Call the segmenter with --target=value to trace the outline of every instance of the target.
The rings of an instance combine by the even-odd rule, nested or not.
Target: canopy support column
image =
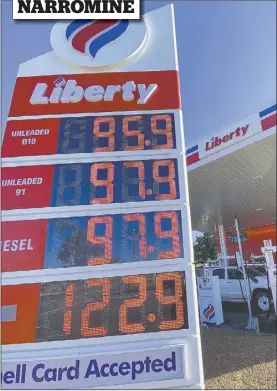
[[[222,257],[224,262],[224,266],[227,266],[228,264],[227,251],[225,239],[224,226],[221,224],[219,224],[218,227],[219,236],[220,248],[221,257]]]

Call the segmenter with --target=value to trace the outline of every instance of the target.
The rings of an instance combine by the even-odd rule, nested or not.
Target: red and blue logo
[[[199,146],[198,144],[186,150],[186,156],[187,164],[188,166],[200,160],[199,150]]]
[[[208,321],[212,321],[212,320],[215,316],[215,309],[213,305],[212,304],[208,304],[208,305],[204,310],[203,312],[205,317]]]
[[[83,67],[118,67],[127,60],[135,58],[148,41],[147,25],[143,17],[140,21],[118,20],[87,20],[59,21],[55,23],[52,29],[50,37],[51,45],[56,55],[68,63]]]
[[[277,105],[275,104],[260,112],[259,114],[261,121],[263,131],[265,131],[273,128],[276,127],[277,121],[276,113],[277,109]]]
[[[129,20],[98,20],[94,21],[88,20],[75,20],[69,24],[65,31],[66,39],[71,42],[72,47],[78,52],[82,54],[90,54],[94,58],[96,58],[98,52],[107,45],[116,40],[128,29],[129,24]]]

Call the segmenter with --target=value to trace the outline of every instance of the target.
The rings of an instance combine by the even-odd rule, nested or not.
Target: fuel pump
[[[224,322],[220,290],[219,277],[217,276],[212,276],[212,269],[206,268],[204,270],[204,276],[197,278],[197,282],[199,303],[200,319],[201,323],[209,323],[219,325]]]

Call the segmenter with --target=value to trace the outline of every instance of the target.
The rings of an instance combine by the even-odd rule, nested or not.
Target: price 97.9
[[[178,172],[177,163],[177,159],[170,159],[166,160],[158,160],[107,162],[77,164],[59,165],[55,166],[55,172],[51,206],[103,204],[130,202],[179,199]]]

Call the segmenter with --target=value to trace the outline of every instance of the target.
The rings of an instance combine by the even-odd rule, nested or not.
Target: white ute
[[[235,266],[233,267],[215,267],[211,268],[213,276],[218,276],[219,278],[220,287],[222,302],[242,302],[247,300],[245,284],[242,271]],[[253,268],[247,267],[246,272],[249,278],[248,279],[250,285],[251,297],[255,311],[262,312],[268,312],[270,309],[271,296],[267,276]]]

